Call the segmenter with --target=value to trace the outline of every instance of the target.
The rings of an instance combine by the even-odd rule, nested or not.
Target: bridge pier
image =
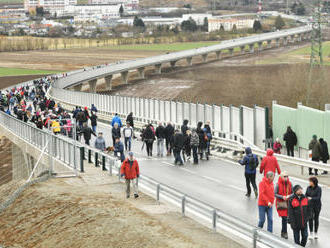
[[[125,72],[121,72],[121,77],[123,85],[124,84],[128,84],[128,71],[123,71]]]
[[[93,80],[88,81],[89,85],[89,92],[92,93],[96,93],[96,87],[97,79],[93,79]]]
[[[203,54],[202,57],[203,62],[205,63],[207,60],[207,58],[208,54]]]
[[[216,51],[216,59],[219,60],[221,56],[221,51]]]
[[[105,77],[106,89],[107,90],[109,91],[112,90],[112,81],[113,75],[109,75]]]
[[[232,56],[234,53],[234,48],[230,48],[229,50],[229,54]]]
[[[138,71],[139,77],[140,79],[144,79],[145,77],[145,68],[143,67],[139,68],[138,67]]]
[[[186,59],[188,66],[192,66],[192,57],[187,57]]]
[[[172,68],[174,68],[177,61],[170,61],[170,64]]]
[[[161,70],[162,64],[156,64],[155,66],[156,72],[157,74],[161,74]]]
[[[276,47],[280,47],[280,38],[276,38]]]
[[[82,84],[78,84],[80,85],[75,85],[74,88],[75,91],[81,91],[82,89]]]
[[[300,42],[302,41],[302,35],[300,33],[297,37],[297,41]]]
[[[240,46],[241,54],[245,54],[245,44],[244,46]]]
[[[258,51],[262,51],[263,49],[263,42],[258,42]]]
[[[287,46],[288,42],[288,37],[283,37],[283,45],[286,46]]]
[[[295,35],[291,35],[290,37],[290,41],[291,43],[295,43]]]
[[[254,42],[253,44],[249,44],[249,49],[250,53],[254,53]]]
[[[267,47],[268,49],[272,48],[272,40],[267,40]]]

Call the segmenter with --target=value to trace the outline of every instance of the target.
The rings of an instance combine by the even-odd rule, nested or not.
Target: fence
[[[176,125],[181,125],[184,119],[189,119],[191,127],[196,127],[198,121],[206,122],[210,120],[212,129],[224,137],[230,133],[240,134],[247,140],[261,148],[265,146],[264,141],[266,138],[266,133],[268,122],[268,113],[267,109],[259,107],[250,108],[243,106],[239,108],[232,106],[222,106],[194,103],[190,103],[171,101],[165,101],[152,99],[129,97],[114,95],[105,95],[71,91],[55,88],[51,88],[48,94],[56,100],[79,106],[91,106],[91,104],[95,104],[100,112],[105,114],[112,113],[118,113],[123,115],[127,115],[132,111],[135,117],[145,122],[159,121],[164,122],[170,121]]]
[[[311,108],[298,104],[297,109],[284,106],[277,104],[275,101],[273,104],[273,127],[274,137],[278,137],[282,139],[285,132],[286,132],[287,126],[291,126],[296,134],[298,139],[298,143],[297,145],[300,149],[307,150],[310,148],[308,146],[314,134],[320,138],[324,138],[326,141],[330,141],[330,111],[322,111]]]

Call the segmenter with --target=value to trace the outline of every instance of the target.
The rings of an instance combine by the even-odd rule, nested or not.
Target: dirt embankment
[[[12,153],[11,141],[4,137],[0,137],[0,186],[9,182],[12,180],[12,158],[11,151]]]
[[[0,89],[1,89],[24,82],[35,79],[45,76],[46,75],[24,75],[22,76],[10,76],[0,77]]]
[[[187,218],[182,218],[173,207],[157,203],[150,198],[142,194],[140,198],[125,200],[124,195],[124,184],[118,183],[118,179],[111,177],[106,173],[102,174],[99,169],[87,166],[86,171],[81,178],[63,179],[53,179],[28,188],[13,204],[0,215],[0,244],[6,247],[69,247],[73,248],[90,247],[142,248],[167,247],[180,248],[203,247],[228,247],[237,248],[242,247],[235,242],[202,226]]]

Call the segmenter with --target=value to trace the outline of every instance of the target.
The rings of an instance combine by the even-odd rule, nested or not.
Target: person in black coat
[[[175,159],[174,165],[175,164],[179,163],[179,165],[183,165],[183,161],[181,156],[181,152],[184,146],[185,138],[183,134],[178,130],[176,130],[174,135],[173,138],[173,152]]]
[[[147,151],[147,155],[151,157],[152,155],[153,148],[153,144],[155,139],[155,133],[152,124],[150,124],[149,123],[143,132],[142,137],[143,141],[145,142]]]
[[[96,132],[97,122],[97,118],[98,118],[94,112],[91,112],[90,120],[91,122],[92,129],[95,133]]]
[[[112,129],[112,133],[113,145],[114,147],[116,143],[116,139],[118,138],[121,138],[121,134],[119,125],[117,124],[119,123],[115,123],[113,128]]]
[[[134,123],[133,116],[133,112],[132,112],[127,116],[126,121],[127,124],[128,122],[133,129],[134,129]]]
[[[188,125],[189,121],[188,120],[184,120],[183,123],[183,125],[181,127],[181,131],[184,136],[188,135],[187,134],[187,130],[189,130]]]
[[[196,131],[199,137],[199,147],[200,159],[203,159],[203,155],[206,151],[207,147],[207,144],[205,139],[205,135],[204,131],[202,127],[203,123],[202,122],[198,122]]]
[[[92,133],[95,137],[96,135],[94,131],[93,133],[93,131],[89,126],[88,128],[87,123],[84,123],[83,127],[80,132],[82,134],[83,134],[85,142],[86,145],[90,145],[90,142],[89,142],[91,138]]]
[[[307,223],[310,217],[310,209],[308,205],[308,200],[304,194],[303,195],[302,187],[299,185],[295,185],[293,188],[293,193],[294,193],[293,197],[289,200],[288,207],[288,220],[290,224],[293,231],[295,243],[304,247],[306,245],[308,237],[308,227]],[[301,234],[301,239],[300,237]]]
[[[318,232],[319,222],[319,217],[322,205],[321,200],[322,195],[322,191],[321,187],[318,186],[318,179],[315,177],[311,177],[309,180],[310,185],[307,189],[305,194],[309,201],[309,204],[311,212],[311,217],[309,221],[310,237],[310,239],[314,239],[312,238],[318,239],[317,232]]]
[[[329,159],[329,155],[327,142],[322,138],[319,139],[319,140],[321,147],[321,161],[326,164]],[[327,173],[329,172],[325,171],[321,174],[329,174]]]
[[[165,128],[165,139],[166,143],[167,155],[170,156],[172,152],[172,147],[171,143],[174,133],[174,128],[172,124],[170,123],[172,122],[168,122],[167,126]]]
[[[290,156],[294,157],[294,146],[298,145],[297,144],[297,137],[295,133],[291,128],[290,126],[287,127],[287,131],[284,135],[283,139],[286,143],[287,153],[288,156]]]

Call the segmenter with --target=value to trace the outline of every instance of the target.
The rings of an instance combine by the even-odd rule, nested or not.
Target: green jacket
[[[321,157],[321,153],[322,149],[320,144],[318,140],[313,139],[309,144],[309,149],[312,150],[312,158],[320,159],[319,158]]]

